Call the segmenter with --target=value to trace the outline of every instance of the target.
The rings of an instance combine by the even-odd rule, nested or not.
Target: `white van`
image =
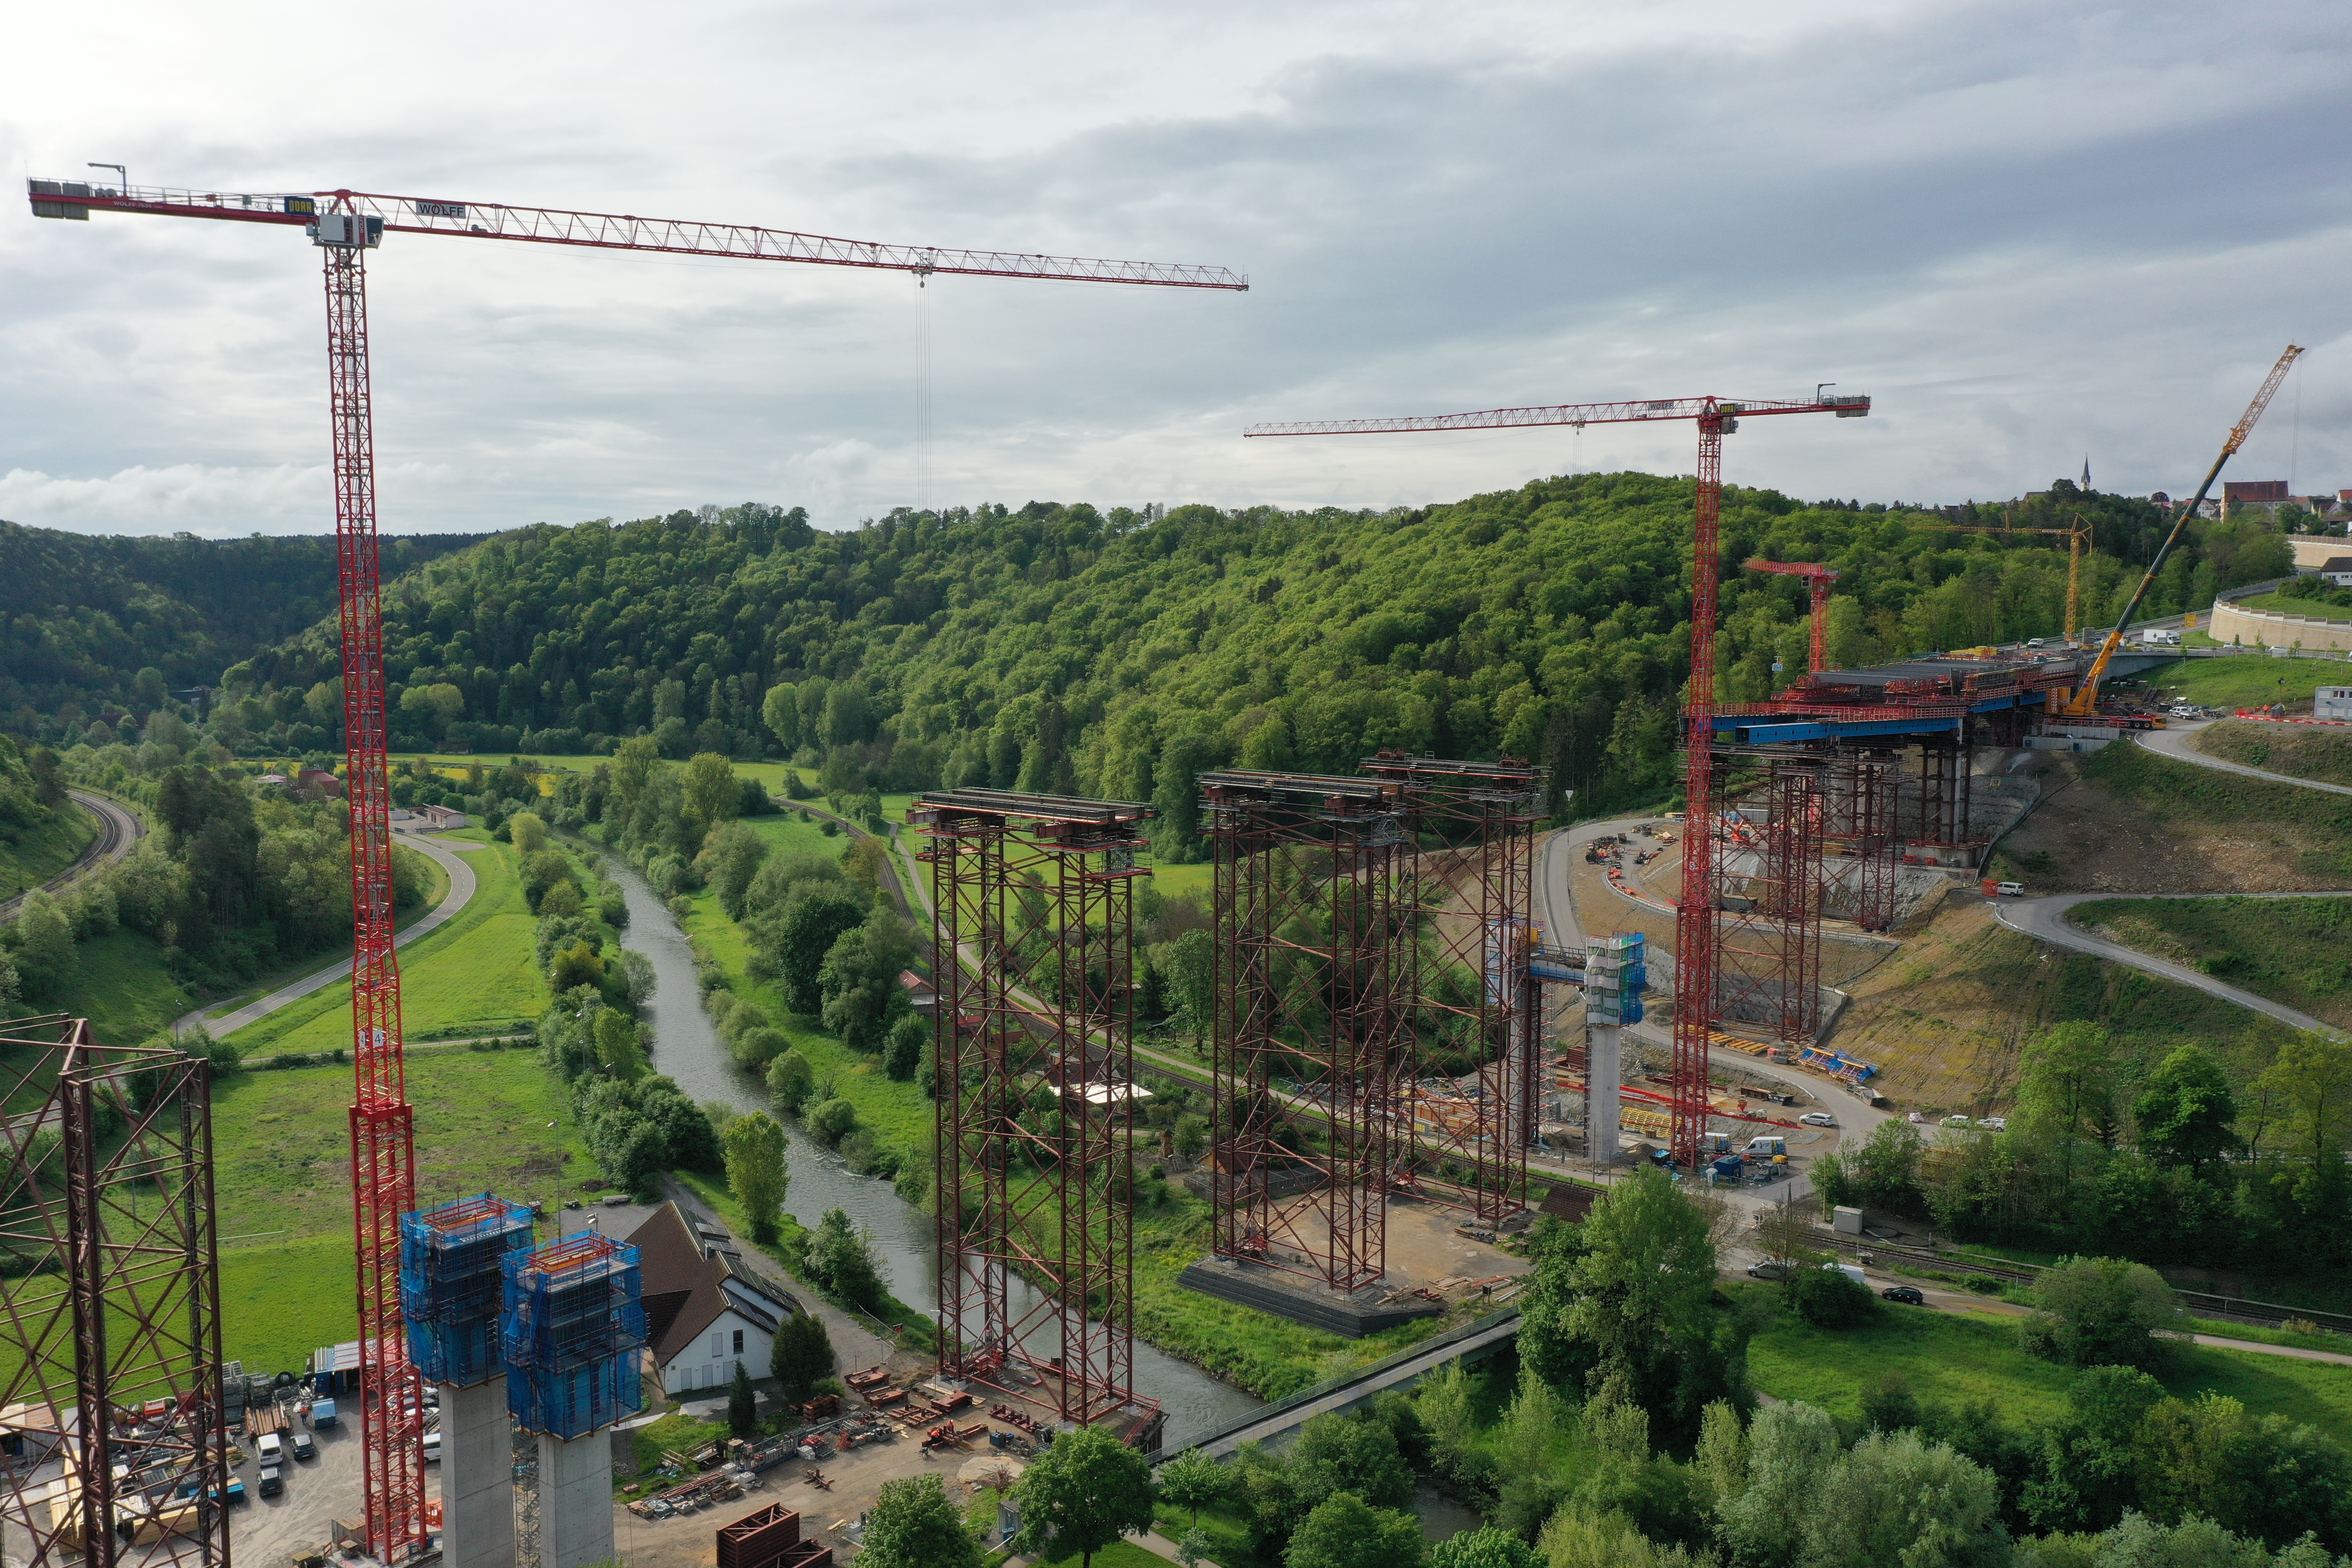
[[[1856,1265],[1830,1261],[1820,1265],[1825,1270],[1840,1272],[1857,1285],[1866,1286],[1866,1281],[1863,1268]]]
[[[276,1466],[282,1463],[284,1457],[284,1447],[282,1436],[274,1431],[259,1435],[257,1445],[257,1452],[260,1463],[265,1466]]]
[[[2005,897],[2023,897],[2026,890],[2022,883],[2012,881],[2002,881],[1996,885],[1996,895]]]

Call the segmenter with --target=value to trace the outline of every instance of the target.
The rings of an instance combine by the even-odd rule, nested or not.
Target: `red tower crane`
[[[1866,416],[1872,401],[1863,395],[1821,395],[1806,400],[1724,400],[1713,396],[1498,409],[1451,415],[1258,425],[1244,430],[1245,437],[1372,434],[1691,419],[1698,426],[1689,692],[1685,704],[1686,817],[1682,891],[1677,902],[1672,1158],[1696,1169],[1708,1113],[1709,1048],[1717,1010],[1717,943],[1714,890],[1716,878],[1712,788],[1718,584],[1721,439],[1737,429],[1738,417],[1827,412],[1842,418]]]
[[[1755,558],[1745,563],[1742,569],[1806,578],[1810,590],[1809,671],[1817,674],[1826,669],[1824,612],[1829,595],[1829,584],[1840,579],[1839,571],[1818,563],[1781,563]]]
[[[903,271],[1242,290],[1247,279],[1221,268],[879,244],[750,226],[336,191],[261,195],[30,179],[34,216],[85,221],[96,210],[302,227],[321,251],[325,276],[354,921],[352,1024],[357,1090],[350,1114],[357,1270],[364,1502],[369,1550],[382,1562],[404,1557],[426,1541],[421,1408],[399,1310],[399,1218],[415,1207],[413,1113],[405,1099],[399,973],[394,956],[383,646],[363,257],[392,232]]]

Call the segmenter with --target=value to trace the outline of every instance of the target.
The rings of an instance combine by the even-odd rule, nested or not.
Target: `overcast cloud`
[[[1729,444],[1726,477],[1815,497],[1939,501],[2010,496],[2090,463],[2102,489],[2187,489],[2284,342],[2312,350],[2231,474],[2351,488],[2352,35],[2341,4],[990,4],[173,5],[18,8],[0,68],[0,142],[17,174],[81,178],[85,159],[128,163],[134,182],[261,192],[333,188],[748,223],[878,240],[1218,264],[1249,275],[1248,294],[892,275],[391,237],[369,263],[383,524],[388,531],[477,530],[760,499],[839,527],[916,500],[915,395],[919,312],[933,334],[932,504],[1062,500],[1374,505],[1441,500],[1582,467],[1689,470],[1688,426],[1244,443],[1246,423],[1644,396],[1790,396],[1825,380],[1877,398],[1868,421],[1753,420]],[[295,229],[100,215],[86,225],[37,220],[0,208],[0,518],[89,531],[318,531],[331,526],[318,258]]]

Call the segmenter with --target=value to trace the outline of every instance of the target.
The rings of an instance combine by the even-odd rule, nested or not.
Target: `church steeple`
[[[2090,471],[2086,454],[2084,458],[2079,488],[2084,491],[2088,492],[2093,489]]]

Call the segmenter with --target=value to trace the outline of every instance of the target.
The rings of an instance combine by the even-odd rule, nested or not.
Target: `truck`
[[[2181,642],[2181,633],[2178,630],[2157,628],[2146,628],[2139,634],[2143,647],[2179,647]]]

